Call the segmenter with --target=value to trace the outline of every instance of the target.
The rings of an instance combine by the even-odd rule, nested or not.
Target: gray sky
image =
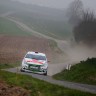
[[[70,2],[74,1],[72,0],[14,0],[17,1],[21,1],[21,2],[34,4],[44,6],[55,8],[66,8]],[[95,8],[96,4],[96,0],[82,0],[85,6],[90,8],[94,10],[95,12],[96,6]]]

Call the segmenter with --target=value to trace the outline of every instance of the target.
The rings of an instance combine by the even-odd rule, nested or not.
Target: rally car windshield
[[[28,54],[24,57],[27,58],[39,60],[46,60],[46,57],[44,56],[38,55]]]

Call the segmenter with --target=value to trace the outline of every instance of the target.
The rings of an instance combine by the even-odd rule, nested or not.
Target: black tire
[[[20,71],[22,72],[26,72],[24,70],[23,71],[21,67]]]
[[[43,74],[46,76],[47,76],[47,71]]]

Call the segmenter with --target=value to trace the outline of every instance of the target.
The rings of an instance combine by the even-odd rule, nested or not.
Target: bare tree
[[[93,12],[94,11],[85,10],[84,12],[83,10],[82,19],[80,20],[85,21],[94,21],[95,20],[95,16]]]
[[[67,10],[67,16],[69,19],[69,21],[73,26],[77,24],[80,20],[82,16],[83,10],[83,4],[81,0],[73,0],[75,1],[71,2]]]
[[[74,31],[74,35],[75,39],[79,44],[81,42],[88,45],[96,45],[95,42],[96,44],[96,18],[93,12],[91,11],[87,11],[89,10],[85,11],[84,10],[81,21],[76,25],[78,26],[75,26]]]

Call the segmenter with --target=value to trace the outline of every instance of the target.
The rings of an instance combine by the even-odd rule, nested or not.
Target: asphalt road
[[[55,84],[66,87],[67,88],[69,88],[79,90],[84,92],[88,92],[91,93],[96,94],[96,86],[94,85],[83,84],[70,82],[66,81],[62,81],[53,79],[51,76],[47,76],[36,74],[24,72],[20,72],[20,68],[9,68],[11,69],[6,69],[6,71],[9,71],[15,73],[28,75],[33,76],[31,77],[36,78],[50,83]]]

